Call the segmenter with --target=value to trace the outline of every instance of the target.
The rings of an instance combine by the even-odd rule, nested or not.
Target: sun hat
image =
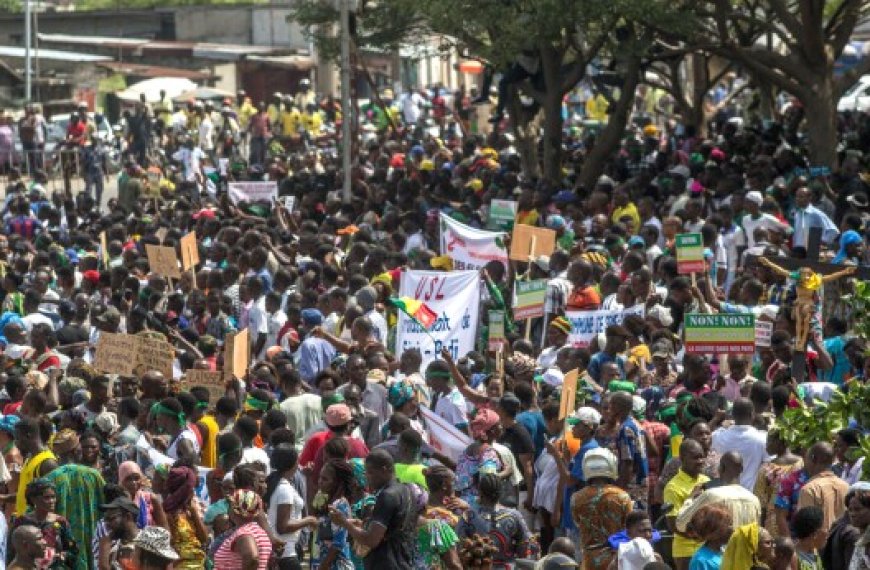
[[[171,547],[171,536],[169,531],[161,527],[151,526],[147,526],[141,530],[133,541],[135,546],[141,549],[171,561],[179,560],[179,554]]]

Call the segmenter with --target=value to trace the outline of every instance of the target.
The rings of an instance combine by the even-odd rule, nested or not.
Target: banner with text
[[[687,353],[713,354],[730,353],[752,354],[755,350],[756,331],[754,314],[686,314],[684,324],[684,345]]]
[[[228,195],[231,201],[234,205],[240,202],[253,203],[263,203],[271,205],[278,195],[278,191],[277,182],[273,181],[265,182],[230,182],[228,185]]]
[[[476,229],[461,223],[441,213],[440,218],[440,242],[441,254],[449,256],[453,262],[453,269],[458,270],[478,270],[491,261],[498,261],[507,267],[508,255],[504,241],[505,233]]]
[[[570,311],[566,312],[565,316],[571,324],[572,330],[567,341],[576,347],[587,347],[597,334],[605,332],[607,327],[621,324],[627,315],[633,315],[644,316],[644,305],[621,310]]]
[[[407,270],[401,274],[399,296],[422,301],[436,313],[437,319],[428,332],[401,311],[398,316],[396,343],[397,358],[408,348],[419,348],[422,356],[422,370],[439,355],[442,347],[446,347],[456,360],[470,351],[474,351],[479,317],[480,289],[481,280],[477,271],[455,271],[447,273],[442,272]]]
[[[514,286],[513,311],[513,316],[515,320],[519,320],[542,317],[544,313],[544,307],[546,298],[547,286],[547,280],[541,278],[540,280],[522,281],[515,281]]]

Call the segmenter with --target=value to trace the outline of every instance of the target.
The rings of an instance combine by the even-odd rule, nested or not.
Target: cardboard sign
[[[228,183],[228,195],[234,206],[240,202],[253,203],[262,203],[271,206],[278,194],[277,182],[273,181],[265,182],[232,182]]]
[[[250,362],[250,353],[251,351],[249,330],[246,328],[234,335],[227,336],[225,344],[224,363],[224,379],[231,380],[234,376],[238,378],[244,378]]]
[[[213,386],[217,386],[224,387],[224,382],[223,375],[218,371],[213,371],[201,369],[190,369],[185,372],[186,382],[190,385]]]
[[[165,378],[169,379],[173,378],[173,364],[175,356],[173,347],[166,340],[144,337],[134,337],[136,340],[135,367],[135,371],[138,376],[150,370],[156,370],[162,373]]]
[[[511,232],[513,228],[518,207],[516,201],[495,199],[491,201],[487,221],[487,229]]]
[[[518,224],[514,226],[511,240],[510,259],[525,262],[529,262],[531,256],[551,255],[555,249],[556,237],[556,232],[550,229],[531,226],[523,224]],[[534,252],[532,250],[532,239],[534,236],[535,240]]]
[[[195,231],[191,231],[180,239],[180,247],[182,259],[182,268],[186,271],[198,265],[200,261]]]
[[[574,413],[574,409],[579,374],[577,368],[568,372],[564,377],[560,400],[560,406],[559,419],[564,420],[570,414]]]
[[[104,332],[100,332],[93,363],[94,367],[101,372],[129,376],[135,375],[137,342],[137,337],[130,335]]]
[[[175,356],[173,346],[164,340],[125,334],[101,332],[97,344],[93,367],[102,372],[130,376],[138,376],[150,370],[156,370],[160,372],[168,379],[173,378],[173,364]]]
[[[150,245],[146,245],[146,251],[150,268],[153,273],[169,278],[180,278],[181,274],[175,249],[171,247]]]
[[[755,323],[755,347],[771,347],[771,339],[774,322],[758,320]]]
[[[676,235],[675,243],[676,249],[676,257],[678,265],[678,273],[682,274],[701,273],[705,271],[704,256],[704,249],[702,237],[700,233],[693,233],[691,234],[680,234]]]
[[[505,345],[507,341],[505,334],[505,312],[501,310],[490,310],[488,313],[488,349],[491,351],[497,351]]]
[[[519,320],[542,317],[544,313],[544,309],[547,286],[547,280],[541,279],[542,280],[520,281],[516,281],[514,285],[513,314],[515,320]]]
[[[102,260],[104,267],[108,267],[109,263],[109,255],[107,243],[107,236],[105,230],[99,234],[101,254]]]
[[[684,324],[684,345],[687,353],[711,354],[733,353],[744,354],[752,354],[755,350],[755,339],[756,335],[755,318],[753,314],[686,314]]]

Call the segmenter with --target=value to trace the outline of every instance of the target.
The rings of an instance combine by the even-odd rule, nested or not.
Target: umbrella
[[[148,102],[155,102],[159,101],[161,89],[165,92],[168,97],[173,98],[179,94],[196,88],[196,84],[185,78],[163,77],[158,77],[145,80],[134,84],[121,91],[116,92],[117,97],[123,101],[138,102],[141,94],[144,94]]]
[[[225,98],[233,98],[234,96],[232,92],[212,87],[197,87],[172,97],[173,101],[178,102],[183,102],[191,100],[222,100]]]

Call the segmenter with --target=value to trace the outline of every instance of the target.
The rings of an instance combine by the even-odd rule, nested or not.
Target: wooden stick
[[[530,250],[529,253],[529,267],[526,273],[526,279],[531,281],[531,265],[534,261],[536,245],[536,237],[534,234],[531,238]],[[530,342],[531,335],[532,319],[527,317],[526,321],[525,340]]]

